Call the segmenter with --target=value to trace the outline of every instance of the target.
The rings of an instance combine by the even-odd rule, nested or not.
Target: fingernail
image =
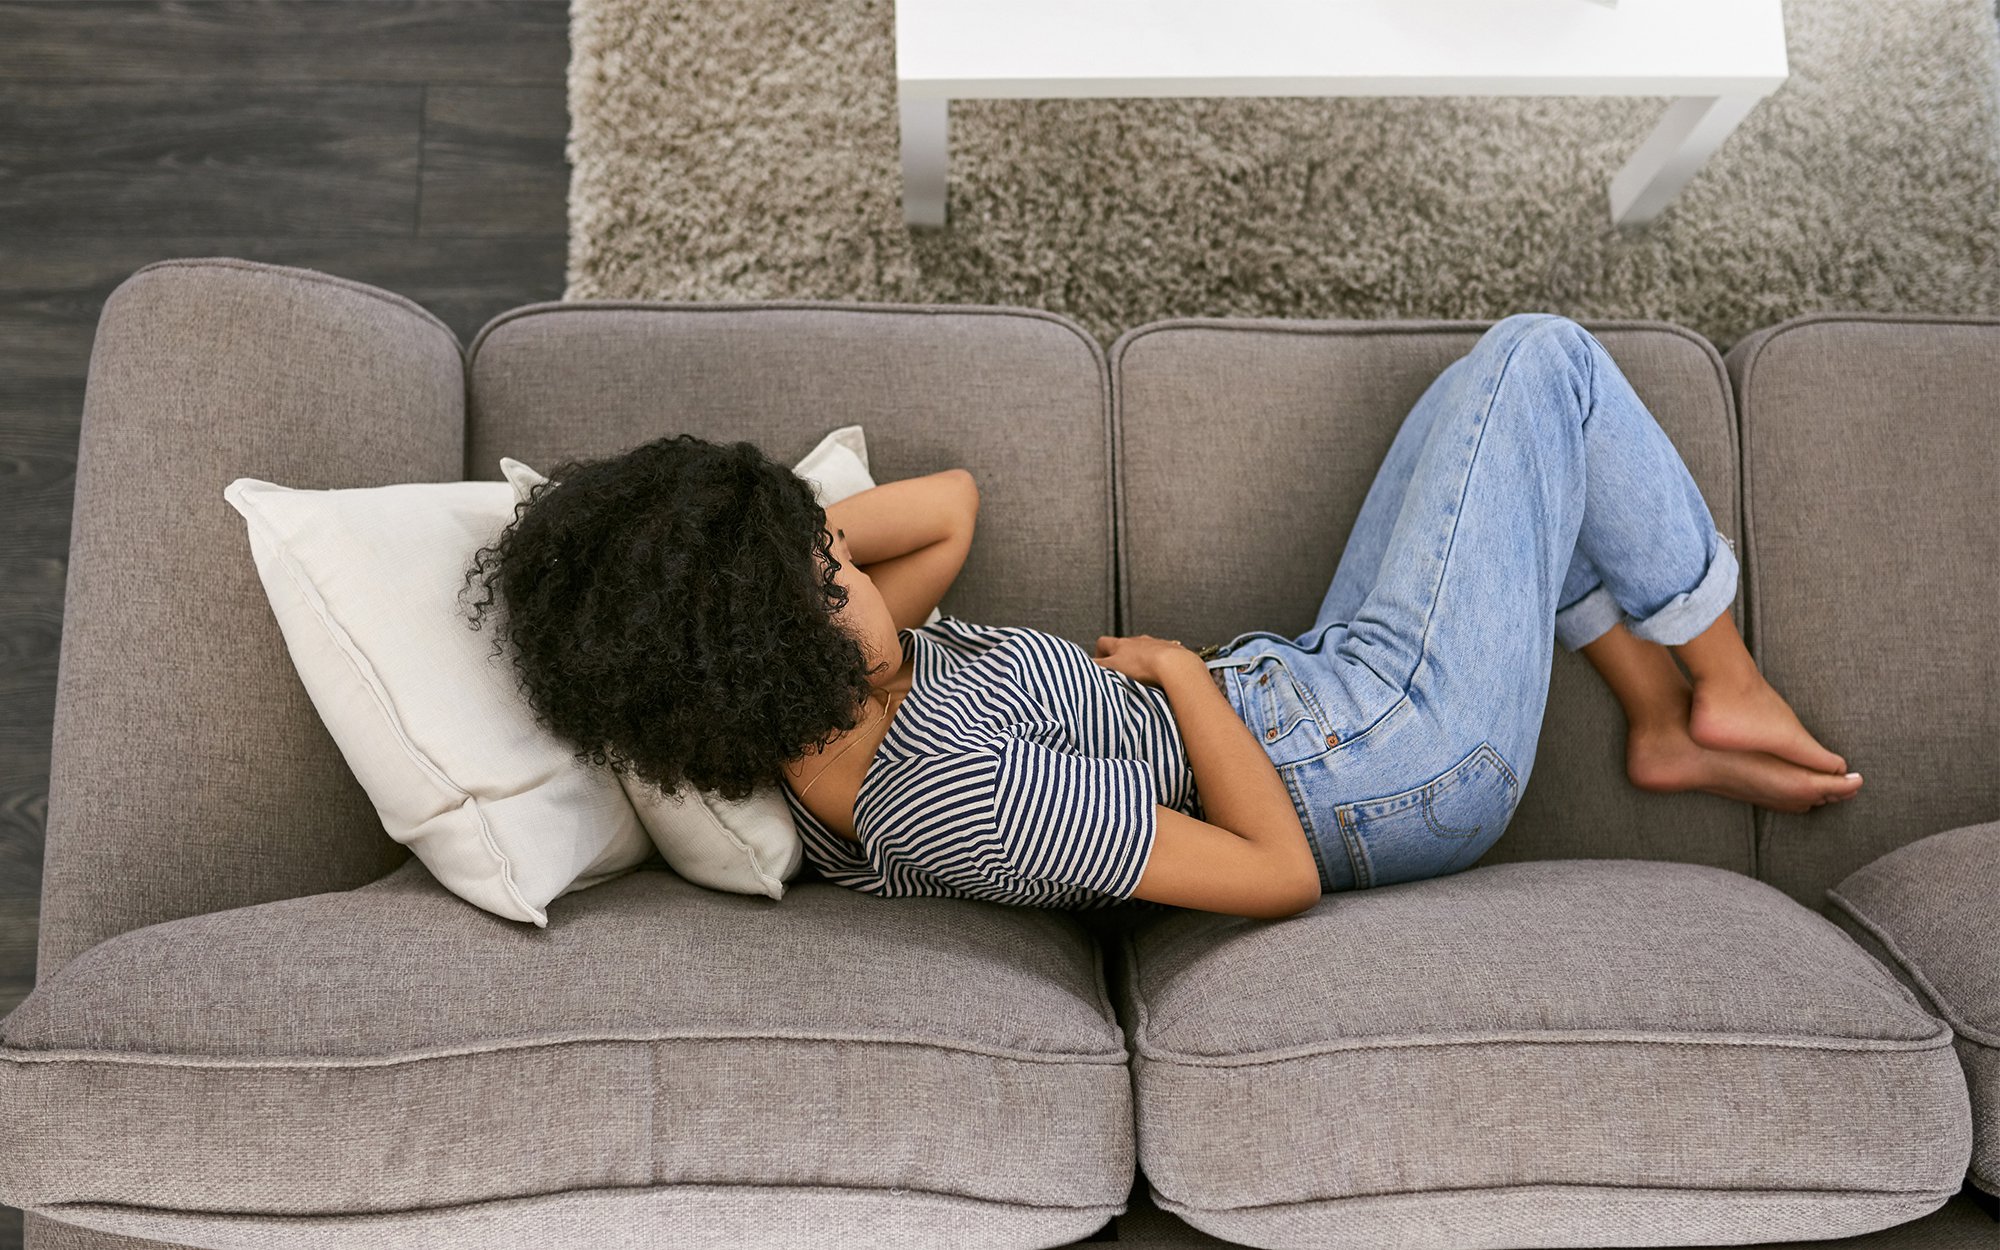
[[[1853,780],[1859,780],[1862,776],[1857,772],[1850,772],[1845,775],[1846,779]]]

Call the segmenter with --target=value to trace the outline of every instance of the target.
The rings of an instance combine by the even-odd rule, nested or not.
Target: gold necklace
[[[798,798],[803,799],[806,792],[832,767],[834,763],[852,747],[858,739],[850,739],[814,776],[798,793]],[[888,716],[888,698],[884,698],[882,716]],[[869,697],[871,706],[875,691],[871,691]],[[871,718],[868,724],[872,724],[875,718]],[[886,696],[892,692],[882,691]],[[904,692],[893,692],[899,694]]]

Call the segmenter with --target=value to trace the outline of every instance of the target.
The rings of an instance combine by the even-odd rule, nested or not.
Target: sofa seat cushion
[[[1160,1206],[1217,1237],[1269,1247],[1447,1244],[1458,1247],[1726,1244],[1840,1237],[1907,1221],[1942,1205],[1960,1190],[1970,1143],[1970,1112],[1949,1029],[1832,923],[1769,886],[1723,868],[1641,860],[1581,859],[1493,864],[1438,878],[1325,896],[1312,911],[1273,923],[1188,911],[1122,929],[1117,987],[1133,1043],[1141,1167]]]
[[[1897,848],[1853,873],[1827,892],[1830,916],[1910,986],[1924,1005],[1952,1025],[1955,1045],[1967,1077],[1974,1114],[1974,1143],[1968,1179],[1987,1193],[2000,1195],[2000,821],[1937,833]]]
[[[949,899],[881,900],[819,882],[797,882],[783,900],[703,890],[655,864],[550,903],[548,928],[526,927],[465,905],[414,860],[368,886],[161,923],[105,940],[45,979],[0,1027],[0,1201],[76,1222],[138,1206],[173,1217],[174,1239],[198,1245],[186,1212],[294,1217],[424,1211],[487,1202],[486,1244],[505,1244],[514,1214],[545,1210],[548,1196],[595,1189],[734,1187],[832,1195],[893,1225],[899,1206],[973,1213],[982,1227],[1007,1229],[1015,1216],[1049,1244],[1086,1235],[1125,1207],[1135,1165],[1127,1050],[1105,993],[1097,944],[1068,913]]]

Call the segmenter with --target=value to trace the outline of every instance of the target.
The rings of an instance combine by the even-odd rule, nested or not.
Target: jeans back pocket
[[[1336,809],[1337,820],[1354,845],[1358,889],[1444,875],[1467,867],[1500,838],[1519,800],[1517,777],[1490,743],[1484,741],[1446,771],[1418,787],[1380,798],[1344,804]]]

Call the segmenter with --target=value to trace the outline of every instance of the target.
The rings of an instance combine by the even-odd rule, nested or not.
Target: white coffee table
[[[1789,75],[1780,0],[896,0],[895,23],[905,220],[911,225],[936,226],[946,222],[949,101],[968,98],[1407,95],[1629,95],[1674,97],[1663,117],[1609,184],[1610,219],[1620,225],[1648,222],[1658,215],[1760,99],[1777,89]]]

